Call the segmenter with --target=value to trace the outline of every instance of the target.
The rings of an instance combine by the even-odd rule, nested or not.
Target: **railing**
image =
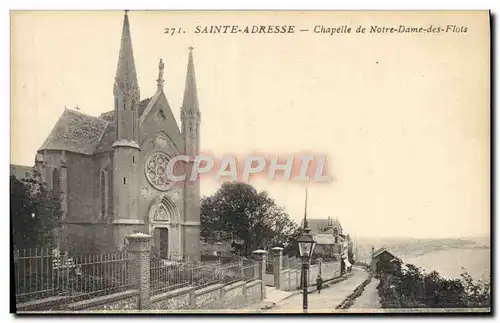
[[[16,303],[51,297],[59,297],[65,302],[77,301],[99,296],[102,296],[130,289],[129,264],[129,256],[127,252],[123,252],[95,255],[87,255],[72,257],[67,254],[60,254],[57,250],[49,248],[36,248],[36,249],[14,250]]]
[[[276,255],[271,254],[270,256],[269,254],[266,260],[266,270],[265,272],[269,274],[272,274],[274,269],[274,262],[276,257],[279,257]]]
[[[258,263],[243,264],[243,262],[237,262],[222,264],[216,262],[202,263],[179,263],[152,257],[150,269],[150,294],[153,295],[166,292],[185,287],[192,287],[201,288],[216,284],[230,284],[239,281],[248,281],[256,278],[256,272],[255,267]]]

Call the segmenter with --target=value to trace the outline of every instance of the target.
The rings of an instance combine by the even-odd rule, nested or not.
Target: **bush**
[[[491,307],[490,285],[489,281],[474,281],[466,270],[462,275],[462,279],[446,279],[442,277],[435,271],[428,273],[423,272],[418,268],[412,265],[407,265],[406,268],[400,269],[392,273],[386,273],[382,275],[378,289],[382,307],[387,308],[417,308],[421,307],[436,308],[466,308]]]

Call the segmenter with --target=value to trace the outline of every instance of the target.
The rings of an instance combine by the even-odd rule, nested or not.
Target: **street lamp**
[[[307,294],[308,282],[309,266],[309,262],[311,258],[316,244],[313,237],[310,233],[310,230],[307,225],[307,221],[305,218],[304,229],[304,233],[299,237],[298,242],[300,255],[303,261],[302,264],[303,289],[303,308],[304,312],[307,312],[308,305],[307,298],[308,292]]]

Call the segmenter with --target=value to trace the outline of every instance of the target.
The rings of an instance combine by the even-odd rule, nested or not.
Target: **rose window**
[[[147,159],[145,167],[146,176],[151,185],[157,189],[163,191],[167,190],[170,186],[170,182],[167,177],[167,165],[170,159],[170,157],[164,153],[159,153],[154,154]]]

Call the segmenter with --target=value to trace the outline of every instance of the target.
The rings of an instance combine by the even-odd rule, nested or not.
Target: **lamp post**
[[[304,225],[303,234],[299,237],[298,242],[300,255],[302,258],[302,276],[303,280],[302,284],[303,288],[303,310],[306,314],[308,307],[308,285],[309,263],[314,250],[316,244],[313,237],[310,232],[307,221],[307,189],[306,191],[306,198],[304,220]]]

